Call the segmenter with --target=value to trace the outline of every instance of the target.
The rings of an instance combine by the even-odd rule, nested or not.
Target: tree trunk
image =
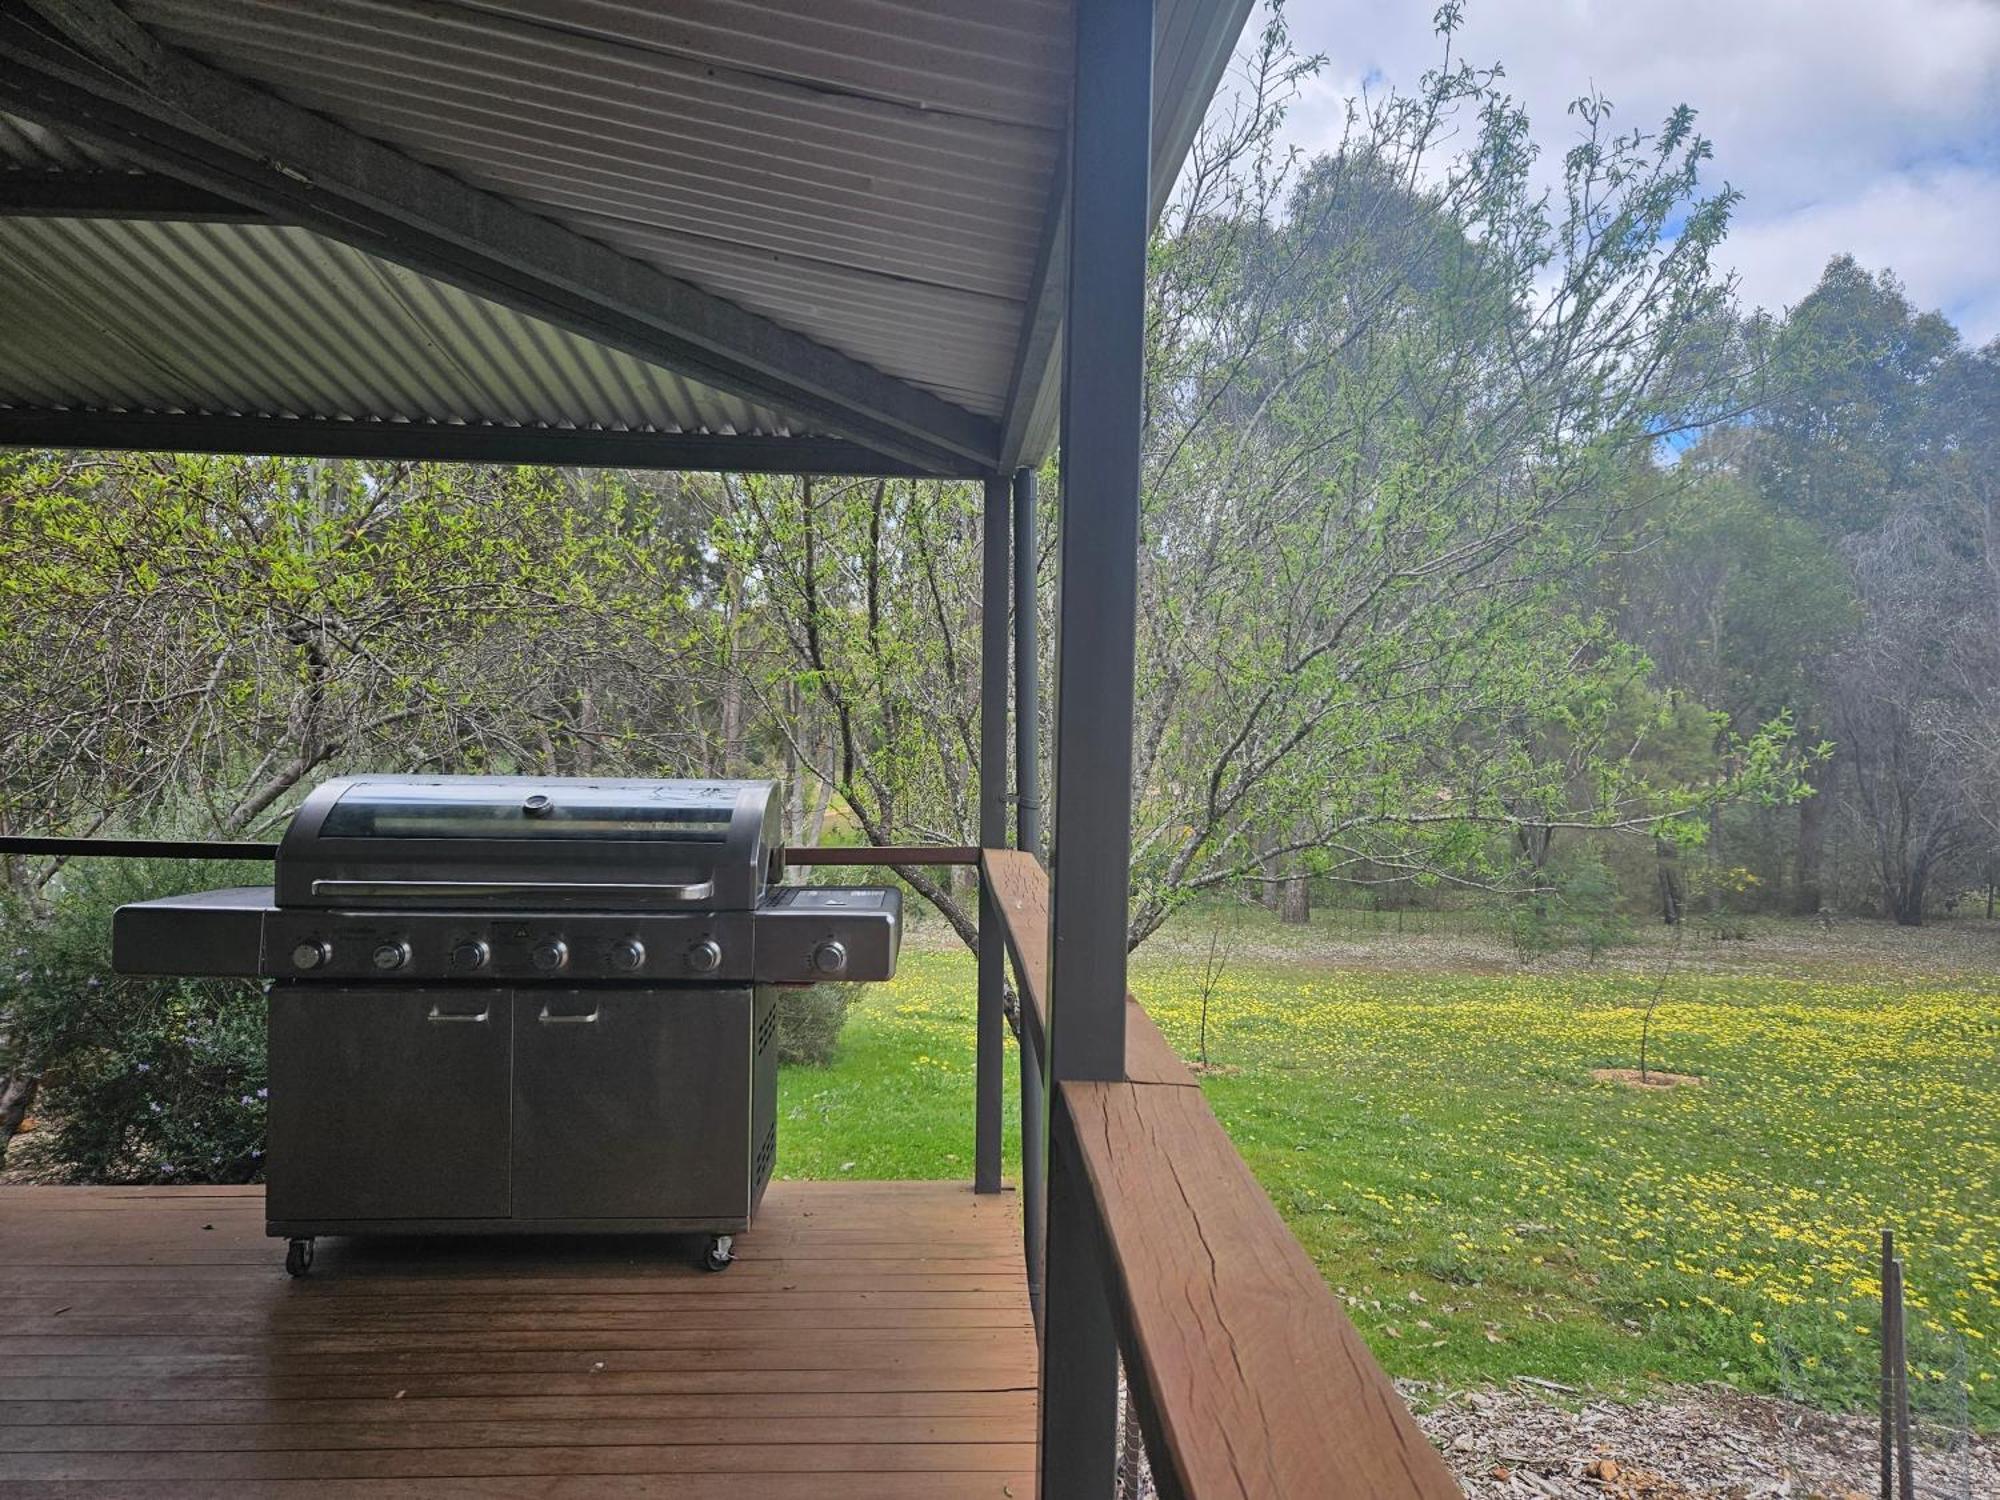
[[[1682,899],[1678,867],[1678,849],[1667,840],[1656,838],[1655,843],[1657,869],[1663,922],[1667,925],[1677,925],[1682,918]]]
[[[1255,895],[1259,904],[1270,910],[1277,911],[1281,905],[1280,857],[1271,849],[1276,840],[1268,838],[1261,841],[1264,852],[1260,854],[1259,865],[1260,879],[1256,882]]]
[[[1799,803],[1798,839],[1795,857],[1791,910],[1796,915],[1814,915],[1823,907],[1822,866],[1826,840],[1826,821],[1832,793],[1832,776],[1822,770],[1819,782],[1812,782],[1812,793]]]
[[[1897,925],[1912,927],[1923,926],[1925,917],[1924,903],[1928,877],[1928,869],[1925,863],[1919,862],[1909,869],[1892,894],[1892,910]]]
[[[743,684],[739,664],[739,652],[742,606],[741,580],[733,565],[729,570],[724,589],[724,646],[723,679],[721,685],[720,774],[726,778],[735,776],[742,761],[743,721]]]
[[[1307,876],[1301,871],[1288,876],[1278,885],[1278,912],[1281,922],[1290,925],[1307,925],[1310,920],[1310,896]]]
[[[1719,917],[1723,906],[1721,884],[1716,874],[1718,865],[1722,835],[1721,806],[1719,801],[1712,804],[1709,810],[1709,833],[1705,852],[1707,884],[1706,900],[1708,915],[1712,918]]]
[[[4,1164],[9,1144],[20,1128],[33,1104],[41,1081],[38,1075],[0,1076],[0,1164]]]
[[[802,844],[813,847],[819,843],[831,797],[831,788],[826,780],[815,778],[810,794]]]

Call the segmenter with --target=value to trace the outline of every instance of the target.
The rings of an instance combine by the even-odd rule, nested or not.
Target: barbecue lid
[[[730,780],[614,780],[508,776],[362,776],[337,778],[316,789],[300,807],[281,842],[276,861],[276,904],[288,908],[546,908],[750,910],[756,906],[778,838],[779,796],[774,782]]]

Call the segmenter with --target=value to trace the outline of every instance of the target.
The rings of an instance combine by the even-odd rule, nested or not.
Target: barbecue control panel
[[[261,974],[273,978],[507,981],[650,980],[666,984],[698,981],[797,984],[890,978],[900,944],[900,895],[892,889],[873,887],[782,887],[770,891],[756,912],[479,914],[429,911],[385,912],[269,909],[264,913]]]
[[[214,892],[129,904],[114,919],[114,964],[120,973],[260,977],[282,980],[479,983],[613,981],[662,985],[756,983],[797,984],[885,979],[894,975],[901,936],[901,895],[885,887],[771,887],[754,911],[626,912],[593,911],[517,912],[280,908],[271,904],[268,887]]]
[[[265,918],[262,973],[271,978],[440,980],[653,980],[673,983],[697,979],[744,981],[764,976],[753,973],[755,950],[751,913],[630,914],[568,913],[505,915],[438,912],[319,912],[272,909]]]

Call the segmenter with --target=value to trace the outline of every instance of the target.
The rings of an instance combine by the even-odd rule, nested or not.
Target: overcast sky
[[[1593,86],[1611,99],[1619,126],[1654,125],[1678,102],[1690,103],[1715,147],[1712,175],[1745,193],[1722,257],[1739,271],[1745,304],[1781,308],[1810,291],[1830,255],[1850,251],[1871,269],[1893,268],[1920,307],[1943,309],[1974,343],[2000,336],[2000,0],[1468,0],[1458,52],[1472,62],[1504,64],[1508,89],[1527,104],[1546,163],[1556,164],[1577,135],[1564,105]],[[1288,11],[1299,50],[1325,52],[1329,64],[1290,116],[1289,134],[1307,148],[1331,145],[1339,133],[1343,103],[1364,86],[1410,88],[1439,55],[1429,23],[1433,0],[1291,0]]]

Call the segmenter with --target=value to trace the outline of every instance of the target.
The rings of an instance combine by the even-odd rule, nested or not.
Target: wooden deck
[[[294,1283],[282,1273],[282,1243],[264,1238],[261,1189],[0,1188],[0,1495],[185,1496],[620,1496],[851,1500],[867,1497],[1031,1497],[1033,1489],[1037,1357],[1021,1267],[1015,1196],[975,1197],[964,1183],[776,1183],[727,1272],[696,1272],[683,1243],[633,1240],[322,1241],[312,1276]]]

